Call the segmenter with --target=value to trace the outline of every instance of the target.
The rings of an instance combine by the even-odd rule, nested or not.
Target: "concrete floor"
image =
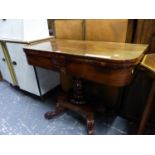
[[[68,111],[60,116],[53,119],[49,120],[44,119],[44,113],[50,110],[54,110],[56,103],[55,97],[52,96],[48,97],[43,101],[38,98],[31,95],[15,88],[11,86],[6,82],[0,80],[0,134],[3,135],[83,135],[87,134],[86,130],[85,121],[78,115],[72,112]],[[134,134],[134,123],[128,121],[118,116],[110,116],[106,114],[95,114],[95,135],[117,135]]]

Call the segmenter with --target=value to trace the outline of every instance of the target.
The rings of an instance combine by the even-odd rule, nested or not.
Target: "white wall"
[[[35,40],[41,38],[45,38],[49,36],[49,33],[47,21],[46,19],[42,20],[36,20],[33,19],[29,20],[24,20],[24,40]]]
[[[0,38],[8,38],[20,40],[24,37],[23,30],[23,24],[22,20],[10,19],[8,19],[4,21],[1,19],[0,20]]]
[[[4,22],[1,18],[0,20],[0,38],[17,39],[17,40],[28,41],[40,39],[48,37],[49,35],[47,20],[45,19],[25,19],[27,20],[19,19],[6,19]]]

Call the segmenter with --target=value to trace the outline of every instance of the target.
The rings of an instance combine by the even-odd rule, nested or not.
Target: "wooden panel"
[[[40,56],[39,56],[35,57],[37,56],[33,57],[35,56],[30,54],[26,56],[29,57],[27,59],[29,64],[34,64],[32,65],[36,66],[48,69],[55,70],[55,68],[51,62],[52,61],[51,58]]]
[[[115,86],[119,87],[124,86],[130,83],[130,82],[132,78],[132,68],[122,69],[108,69],[103,67],[97,66],[96,66],[92,63],[88,63],[72,61],[67,63],[67,70],[68,74],[75,76],[80,77],[83,79],[85,79],[96,82],[97,83],[103,84],[111,86]]]
[[[56,38],[61,39],[73,39],[82,40],[83,38],[83,20],[55,20],[55,34]]]
[[[119,42],[126,42],[128,27],[128,20],[126,19],[102,19],[97,20],[87,20],[85,21],[86,29],[86,40],[100,40],[104,41]],[[131,25],[130,26],[131,28]],[[129,34],[128,35],[129,37]]]
[[[123,66],[118,68],[117,69],[117,65],[111,68],[110,66],[108,67],[102,66],[102,64],[96,64],[96,62],[92,60],[87,61],[87,57],[85,58],[86,60],[76,57],[71,57],[67,55],[62,56],[61,54],[55,55],[55,53],[51,59],[51,57],[47,57],[35,54],[27,54],[28,62],[28,63],[32,65],[41,67],[53,70],[60,71],[61,73],[62,69],[64,73],[67,73],[67,75],[71,75],[83,78],[84,79],[90,80],[98,83],[113,86],[117,86],[119,87],[124,86],[130,83],[132,77],[132,73],[133,67],[128,67],[128,66],[124,68]],[[62,57],[64,57],[63,60],[64,63],[60,63],[62,62]],[[26,50],[27,53],[30,50]],[[53,58],[54,56],[54,60]]]
[[[155,33],[155,20],[149,19],[138,19],[137,22],[137,26],[135,34],[134,41],[136,43],[149,43],[151,38],[152,34]]]
[[[147,53],[155,53],[155,19],[141,19],[137,20],[137,25],[134,38],[134,43],[149,43],[149,48]]]

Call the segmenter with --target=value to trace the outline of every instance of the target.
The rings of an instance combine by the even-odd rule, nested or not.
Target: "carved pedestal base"
[[[90,135],[94,134],[94,115],[93,111],[90,107],[86,105],[82,105],[74,104],[68,101],[68,100],[67,96],[63,95],[61,95],[58,99],[56,110],[53,112],[49,112],[45,113],[45,118],[47,119],[51,119],[55,116],[57,116],[64,112],[65,109],[68,109],[78,113],[86,119],[87,129],[88,134]]]
[[[83,84],[81,79],[77,78],[74,78],[73,81],[73,91],[71,96],[70,98],[66,97],[68,96],[62,95],[58,98],[57,107],[56,105],[56,110],[53,112],[49,112],[45,113],[45,118],[47,119],[51,119],[56,116],[61,114],[66,109],[68,109],[78,113],[83,116],[86,120],[87,127],[87,131],[89,135],[92,135],[94,132],[93,127],[94,129],[94,115],[93,111],[90,107],[85,104],[86,102],[84,98],[83,88]]]

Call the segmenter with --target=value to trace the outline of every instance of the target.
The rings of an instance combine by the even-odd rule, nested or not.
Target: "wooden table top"
[[[149,54],[145,55],[141,63],[141,67],[142,66],[148,69],[154,73],[155,73],[155,53],[151,54]]]
[[[59,39],[52,39],[52,40],[39,43],[33,45],[29,45],[24,48],[26,49],[30,49],[34,51],[45,52],[44,54],[48,53],[48,54],[53,52],[58,53],[76,56],[80,56],[84,57],[101,59],[113,61],[116,63],[125,62],[125,61],[128,62],[134,63],[142,57],[148,46],[149,45],[143,44],[139,44],[119,43],[113,42],[93,41],[69,40]]]
[[[79,77],[83,79],[90,80],[99,83],[108,85],[121,87],[129,84],[132,79],[134,68],[140,61],[143,57],[146,50],[148,46],[147,45],[120,43],[112,42],[94,41],[68,40],[52,39],[52,40],[32,45],[29,45],[24,48],[24,52],[26,53],[27,59],[29,64],[32,65],[49,69],[65,73],[65,74],[69,74],[72,76]]]

